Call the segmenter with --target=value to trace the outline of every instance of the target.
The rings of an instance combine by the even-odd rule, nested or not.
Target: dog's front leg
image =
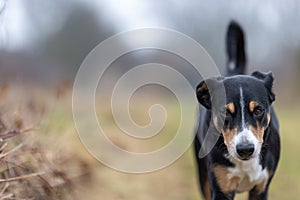
[[[273,177],[274,176],[270,176],[267,182],[266,183],[266,184],[263,183],[255,186],[250,192],[249,190],[249,194],[248,199],[251,200],[267,200],[268,198],[268,194],[269,186]]]
[[[213,176],[210,180],[211,180],[210,184],[211,192],[211,200],[233,200],[235,195],[235,191],[231,190],[227,190],[227,188],[225,188],[219,183],[223,183],[217,177]]]
[[[233,200],[234,196],[234,193],[225,193],[218,191],[212,191],[212,196],[211,200]]]
[[[268,198],[268,191],[267,187],[264,191],[260,192],[255,188],[253,189],[249,192],[249,198],[247,199],[252,200],[267,200]]]
[[[235,195],[237,186],[239,181],[239,177],[235,177],[229,178],[228,175],[228,170],[226,166],[216,165],[212,165],[215,166],[211,168],[210,175],[210,182],[211,194],[212,200],[233,200]]]

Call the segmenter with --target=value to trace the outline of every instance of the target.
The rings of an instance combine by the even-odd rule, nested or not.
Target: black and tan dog
[[[272,73],[264,73],[256,71],[251,75],[243,75],[245,69],[246,59],[244,47],[244,34],[238,23],[232,22],[229,26],[227,34],[228,76],[215,78],[211,78],[201,82],[197,87],[196,92],[198,100],[200,104],[200,112],[199,123],[194,143],[195,154],[197,159],[199,178],[201,189],[205,199],[233,199],[236,193],[245,192],[249,192],[249,199],[267,199],[269,186],[278,164],[280,151],[279,125],[274,111],[271,105],[276,98],[272,90],[273,78]],[[204,139],[208,134],[218,134],[218,138],[216,143],[208,154],[203,157],[198,156],[200,149],[205,145]],[[225,90],[226,96],[226,102],[223,104],[218,103],[218,95],[222,86]]]

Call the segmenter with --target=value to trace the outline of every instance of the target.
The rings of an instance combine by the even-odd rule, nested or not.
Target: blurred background
[[[225,51],[225,35],[227,26],[232,19],[239,22],[246,34],[246,49],[248,57],[248,73],[254,70],[273,71],[275,78],[274,90],[277,96],[275,104],[281,123],[281,132],[283,149],[279,169],[271,186],[271,199],[296,199],[300,194],[300,161],[297,154],[300,150],[297,134],[297,125],[300,114],[299,100],[300,54],[300,2],[295,0],[287,1],[248,1],[188,0],[184,1],[174,0],[155,1],[145,0],[42,0],[0,0],[0,75],[1,117],[12,119],[9,113],[24,112],[23,117],[25,121],[31,116],[28,124],[37,124],[40,130],[32,135],[39,134],[38,141],[51,151],[60,149],[68,155],[76,155],[85,168],[83,174],[88,171],[89,179],[78,178],[75,196],[94,199],[201,199],[197,183],[193,157],[190,150],[174,164],[167,168],[150,174],[136,175],[121,173],[105,167],[90,157],[78,140],[72,119],[71,102],[71,90],[76,73],[84,59],[92,49],[102,41],[115,34],[133,29],[149,27],[167,28],[182,32],[197,41],[206,49],[223,73],[226,61]],[[112,140],[125,148],[135,149],[136,141],[129,143],[128,139],[111,136]],[[141,55],[137,54],[118,62],[119,70],[124,62],[128,67]],[[67,171],[65,162],[61,162],[60,170]],[[171,119],[170,126],[175,125],[178,120],[175,116],[176,121]],[[143,113],[140,123],[147,121]],[[155,95],[163,95],[159,90],[155,90]],[[105,120],[112,120],[109,114]],[[143,107],[140,102],[137,107]],[[66,185],[71,185],[64,179]],[[239,199],[245,199],[244,195]]]

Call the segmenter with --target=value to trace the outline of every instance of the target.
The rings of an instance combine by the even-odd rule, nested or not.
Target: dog
[[[273,76],[271,72],[267,73],[256,71],[250,75],[245,75],[246,60],[244,34],[242,29],[238,23],[231,21],[227,31],[227,55],[228,59],[227,64],[228,75],[223,77],[213,77],[200,82],[196,89],[196,95],[199,102],[199,121],[194,142],[194,152],[196,157],[200,188],[205,199],[208,200],[220,200],[233,199],[237,193],[248,192],[248,196],[249,200],[259,199],[264,200],[268,198],[268,190],[278,164],[280,155],[280,147],[279,124],[272,103],[275,99],[275,95],[272,88],[273,82]],[[208,154],[203,157],[198,156],[201,148],[205,146],[205,137],[211,134],[217,135],[217,141]],[[218,95],[223,85],[226,96],[224,103],[220,104],[218,100]]]

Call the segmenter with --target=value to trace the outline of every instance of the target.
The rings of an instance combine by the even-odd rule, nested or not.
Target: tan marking
[[[228,148],[230,148],[234,137],[237,135],[237,128],[232,129],[232,130],[227,127],[225,131],[221,130],[223,131],[221,132],[223,136],[224,140],[224,142]]]
[[[230,112],[232,114],[236,113],[235,112],[235,108],[234,103],[228,103],[226,106],[226,107]]]
[[[255,190],[259,193],[258,194],[264,191],[268,181],[271,176],[272,176],[273,172],[272,171],[268,171],[268,177],[265,179],[259,184],[255,186]]]
[[[255,111],[253,110],[260,104],[258,102],[254,101],[250,101],[249,105],[249,109],[251,113]]]
[[[240,179],[239,177],[235,176],[229,179],[228,176],[229,171],[228,170],[227,168],[220,166],[215,166],[214,169],[215,176],[217,180],[219,186],[222,191],[222,192],[226,193],[234,191],[237,189]]]
[[[270,113],[267,113],[267,127],[269,125],[271,118]]]
[[[205,200],[210,200],[211,198],[211,194],[210,187],[208,179],[207,178],[204,184],[204,194]]]
[[[255,186],[255,190],[259,193],[263,192],[266,186],[268,179],[263,180],[260,184],[259,184]]]
[[[265,129],[259,126],[257,121],[257,128],[253,127],[255,126],[249,125],[250,130],[252,131],[254,135],[258,140],[260,143],[264,143],[263,142],[264,131]]]
[[[221,127],[220,128],[218,124],[218,120],[217,116],[214,116],[213,118],[213,122],[218,131],[223,135],[225,145],[226,145],[228,149],[233,148],[235,147],[232,146],[233,142],[232,142],[234,137],[237,135],[237,128],[232,129],[232,131],[228,126],[224,131]]]
[[[222,129],[222,127],[219,127],[218,121],[218,117],[216,116],[213,117],[213,122],[216,128],[220,133]]]
[[[214,124],[216,128],[220,128],[218,126],[218,120],[217,116],[214,116],[213,119]]]
[[[252,131],[254,135],[259,141],[260,142],[262,143],[263,141],[264,133],[270,122],[270,113],[268,113],[267,116],[267,123],[266,127],[263,127],[259,126],[259,121],[256,121],[257,128],[254,127],[250,125],[249,127],[251,131]]]

